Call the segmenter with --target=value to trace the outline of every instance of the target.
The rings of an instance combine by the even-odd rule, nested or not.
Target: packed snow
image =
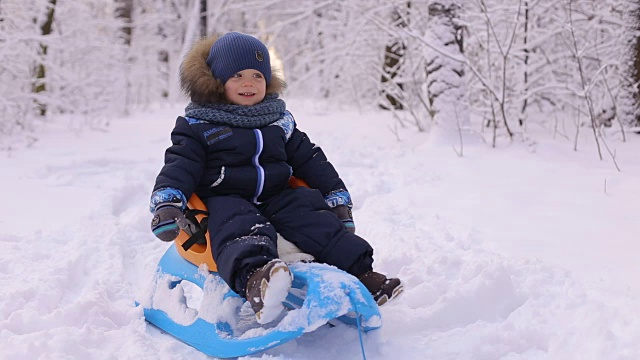
[[[571,139],[554,138],[542,129],[525,140],[501,141],[496,150],[483,142],[481,133],[464,138],[462,145],[439,141],[412,128],[397,129],[390,114],[333,108],[327,104],[290,100],[288,104],[300,128],[322,147],[347,184],[352,195],[357,233],[367,239],[375,249],[375,270],[403,279],[406,292],[381,308],[383,327],[362,335],[366,359],[640,359],[640,268],[637,218],[640,210],[640,135],[628,134],[624,144],[618,131],[609,128],[606,138],[621,172],[607,153],[599,160],[590,130],[582,130],[577,152]],[[5,204],[0,221],[0,359],[208,359],[205,355],[145,322],[141,306],[135,306],[153,281],[156,264],[169,245],[154,238],[149,228],[148,200],[176,116],[182,114],[182,105],[154,107],[122,119],[113,119],[106,131],[87,131],[64,121],[41,128],[31,148],[0,153],[0,176]],[[362,359],[358,329],[341,324],[322,327],[284,345],[241,359]],[[193,308],[183,312],[193,319]]]

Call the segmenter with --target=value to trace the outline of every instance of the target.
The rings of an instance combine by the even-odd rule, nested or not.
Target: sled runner
[[[216,266],[212,257],[209,237],[206,233],[206,207],[195,194],[188,202],[188,217],[200,224],[200,229],[190,236],[184,230],[165,253],[159,262],[151,289],[146,299],[141,301],[146,320],[159,328],[208,355],[220,358],[238,357],[265,351],[312,331],[335,319],[347,324],[356,326],[359,331],[369,331],[381,327],[381,319],[377,304],[363,284],[350,274],[329,265],[309,262],[296,262],[288,265],[294,277],[292,287],[285,302],[286,309],[276,321],[266,325],[259,325],[249,304],[229,288],[216,272]],[[201,288],[204,294],[199,311],[188,308],[183,292],[177,285],[184,281],[190,282]]]

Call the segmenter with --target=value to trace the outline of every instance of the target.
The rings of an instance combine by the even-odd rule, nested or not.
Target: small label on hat
[[[264,60],[264,56],[262,52],[258,50],[256,50],[256,59],[261,62]]]

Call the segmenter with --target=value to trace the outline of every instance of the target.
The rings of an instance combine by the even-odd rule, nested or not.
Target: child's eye
[[[256,78],[261,78],[259,79],[263,78],[263,75],[260,73],[255,73],[252,75]]]
[[[235,73],[235,74],[231,76],[234,78],[239,78],[243,76],[239,73]]]

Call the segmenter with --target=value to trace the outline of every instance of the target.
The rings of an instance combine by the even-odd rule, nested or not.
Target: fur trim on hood
[[[224,94],[224,84],[220,81],[214,78],[212,73],[206,62],[211,47],[218,38],[215,34],[197,41],[186,55],[180,67],[180,81],[183,91],[190,97],[192,102],[200,104],[215,103],[229,103]],[[272,77],[269,85],[266,90],[266,94],[281,94],[287,86],[281,76],[272,68]]]

